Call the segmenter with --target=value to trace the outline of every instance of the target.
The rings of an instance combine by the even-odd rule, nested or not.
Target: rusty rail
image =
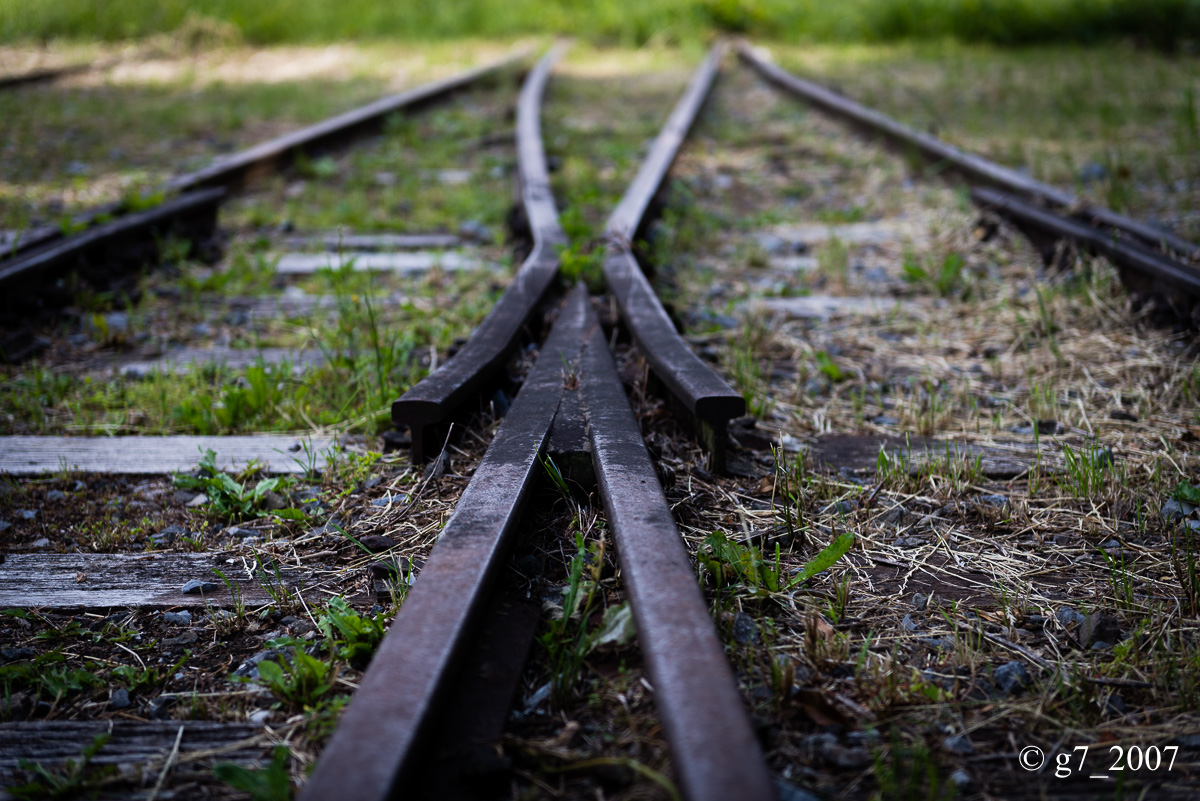
[[[609,288],[616,299],[621,318],[655,375],[708,449],[713,468],[722,471],[724,464],[728,421],[745,414],[745,399],[694,354],[681,338],[638,264],[631,246],[654,196],[660,189],[713,84],[726,50],[722,43],[713,47],[706,59],[693,76],[634,179],[607,222],[608,246],[603,268]]]
[[[1009,168],[951,145],[929,134],[915,130],[888,116],[819,85],[783,70],[744,41],[736,46],[739,57],[771,83],[868,132],[880,134],[903,149],[915,151],[927,160],[973,184],[982,184],[1061,210],[1085,222],[1122,232],[1141,241],[1143,245],[1161,250],[1168,256],[1175,254],[1189,261],[1200,260],[1200,245],[1100,206],[1086,206],[1076,209],[1080,201],[1075,196]]]
[[[581,283],[570,293],[529,376],[487,450],[307,784],[301,800],[345,796],[373,801],[395,797],[402,788],[427,787],[420,775],[435,740],[446,737],[440,724],[468,691],[454,684],[488,607],[495,605],[489,591],[522,515],[539,457],[565,404],[564,365],[573,365],[587,421],[597,481],[618,551],[659,712],[685,798],[691,801],[721,801],[732,798],[768,801],[776,792],[715,628],[586,291]],[[538,244],[562,240],[534,120],[554,53],[535,68],[522,95],[523,200]],[[670,145],[652,149],[649,169],[641,170],[613,217],[635,232],[710,84],[721,54],[719,48],[706,60],[661,139]]]
[[[1027,232],[1045,235],[1055,240],[1069,239],[1088,252],[1105,257],[1123,272],[1127,283],[1136,289],[1144,289],[1167,304],[1174,315],[1195,325],[1200,321],[1200,269],[1149,249],[1133,238],[1123,239],[1113,233],[1035,206],[1009,194],[985,187],[973,187],[970,198],[978,205],[1008,219]],[[1139,278],[1128,276],[1130,272]]]
[[[300,151],[312,155],[362,133],[379,129],[390,114],[424,105],[526,60],[530,51],[523,48],[500,59],[446,78],[393,95],[219,159],[203,169],[169,179],[162,188],[168,195],[221,186],[231,192],[240,191],[255,180],[290,165]],[[43,226],[25,232],[0,253],[0,267],[27,251],[62,240],[61,248],[76,249],[85,256],[89,245],[85,232],[64,238],[62,229],[56,226]],[[124,215],[125,210],[120,203],[109,203],[80,213],[72,219],[73,226],[89,228],[101,224],[105,218]]]
[[[426,459],[444,438],[444,424],[472,398],[501,369],[513,351],[521,331],[540,304],[558,272],[558,248],[565,243],[549,181],[539,119],[540,106],[551,70],[566,48],[561,45],[552,49],[531,71],[520,93],[517,115],[517,153],[523,205],[533,236],[533,248],[496,305],[472,334],[467,343],[453,357],[391,404],[392,423],[409,427],[412,435],[412,458],[415,463]]]

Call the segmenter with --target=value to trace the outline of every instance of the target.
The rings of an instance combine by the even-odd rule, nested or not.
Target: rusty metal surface
[[[171,199],[151,209],[122,216],[109,222],[98,225],[59,242],[53,242],[37,249],[25,251],[16,257],[0,263],[0,288],[32,281],[43,281],[81,264],[110,256],[104,251],[120,249],[131,239],[152,243],[156,234],[161,236],[182,225],[185,221],[203,218],[204,222],[200,227],[210,231],[215,225],[215,209],[226,193],[222,188],[192,191]]]
[[[654,142],[649,153],[640,166],[638,172],[606,222],[606,234],[619,242],[628,243],[636,234],[643,221],[650,202],[663,183],[687,135],[710,91],[724,57],[726,48],[723,43],[717,43],[709,52],[705,60],[692,76],[689,83]]]
[[[551,70],[563,51],[562,46],[553,48],[531,71],[522,89],[518,104],[517,129],[517,149],[523,202],[534,238],[533,249],[500,299],[464,345],[455,355],[392,404],[392,418],[394,425],[410,427],[413,433],[414,462],[430,455],[422,429],[441,423],[476,393],[506,362],[521,330],[542,300],[557,273],[558,263],[557,248],[567,240],[561,229],[550,185],[538,118],[543,94]]]
[[[638,264],[630,248],[630,242],[641,225],[652,198],[659,189],[711,88],[724,55],[724,46],[719,44],[712,48],[701,67],[697,69],[634,179],[607,221],[606,228],[609,243],[604,265],[606,281],[617,302],[622,320],[657,377],[688,412],[714,428],[718,442],[723,439],[727,421],[745,414],[745,400],[707,365],[698,358],[681,338]]]
[[[535,470],[563,391],[562,363],[577,360],[585,332],[586,291],[581,287],[571,293],[531,373],[499,429],[379,649],[300,798],[308,800],[351,797],[357,801],[381,801],[391,797],[403,772],[411,769],[434,722],[439,701],[477,623],[531,486]]]
[[[289,165],[299,151],[311,155],[348,137],[380,128],[389,115],[401,110],[412,108],[465,87],[481,79],[518,64],[528,58],[531,50],[523,48],[498,60],[419,87],[386,97],[307,127],[280,136],[216,161],[206,168],[171,179],[166,186],[171,191],[184,191],[200,187],[217,186],[239,189],[258,178]]]
[[[1134,271],[1148,278],[1161,287],[1158,291],[1168,303],[1185,312],[1200,301],[1200,269],[1149,250],[1134,242],[1113,237],[1110,233],[1032,205],[1004,192],[982,187],[976,187],[971,190],[972,201],[1001,215],[1024,227],[1031,227],[1059,238],[1069,238],[1089,252],[1105,256],[1116,266]],[[1191,304],[1181,302],[1180,292],[1191,296]]]
[[[630,596],[640,646],[654,690],[655,703],[670,746],[671,757],[685,797],[692,801],[775,799],[775,791],[746,710],[685,549],[600,328],[591,326],[580,369],[581,390],[589,425],[596,474],[608,521],[620,559],[623,582]]]
[[[892,118],[812,82],[786,72],[746,43],[738,43],[738,56],[770,82],[802,98],[825,111],[848,120],[856,126],[882,135],[906,148],[915,148],[927,159],[973,183],[980,183],[1064,209],[1074,207],[1077,201],[1075,196],[1009,168],[953,146],[929,134],[912,129]],[[1200,246],[1105,208],[1089,206],[1072,213],[1077,217],[1128,233],[1152,247],[1164,247],[1189,259],[1200,259]]]
[[[526,60],[530,51],[523,48],[498,60],[444,79],[393,95],[219,159],[201,170],[174,177],[160,188],[167,193],[186,192],[207,187],[224,187],[232,191],[290,164],[297,152],[315,153],[335,142],[380,126],[389,114],[429,102]],[[60,226],[42,226],[25,232],[17,242],[5,247],[0,257],[0,264],[6,264],[4,257],[15,257],[32,249],[63,238]],[[103,215],[122,214],[121,204],[109,203],[82,212],[71,219],[75,226],[94,226]]]

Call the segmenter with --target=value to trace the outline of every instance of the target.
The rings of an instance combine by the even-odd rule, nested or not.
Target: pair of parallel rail
[[[446,708],[454,704],[455,677],[468,668],[477,642],[491,617],[497,576],[518,531],[555,418],[570,400],[583,409],[594,472],[629,593],[641,647],[681,787],[687,799],[770,798],[776,793],[730,669],[585,287],[576,287],[562,299],[554,299],[559,249],[567,243],[555,207],[540,132],[540,103],[560,49],[555,49],[531,70],[519,95],[517,133],[521,198],[534,246],[499,302],[457,355],[393,404],[393,421],[412,430],[414,462],[432,456],[450,424],[503,368],[532,319],[549,308],[558,312],[533,369],[502,423],[304,790],[303,798],[349,797],[378,800],[396,796],[421,769]],[[972,183],[975,201],[1022,223],[1066,236],[1163,286],[1172,297],[1200,297],[1197,247],[1104,209],[1084,208],[1065,193],[940,142],[785,72],[741,44],[739,56],[776,84],[949,168]],[[698,69],[606,226],[605,277],[624,327],[720,469],[729,420],[745,413],[744,401],[684,344],[639,266],[632,244],[718,73],[725,47],[717,45]],[[174,197],[160,208],[100,222],[107,209],[84,215],[85,233],[64,239],[54,230],[35,231],[0,264],[0,285],[16,284],[77,263],[83,254],[197,208],[213,208],[226,195],[295,157],[378,125],[388,114],[434,99],[525,58],[518,56],[396,96],[252,149],[167,184]],[[526,650],[512,649],[518,672]]]

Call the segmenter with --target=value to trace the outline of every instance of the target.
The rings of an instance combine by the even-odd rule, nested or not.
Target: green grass
[[[947,37],[1008,44],[1054,40],[1089,41],[1133,36],[1159,47],[1172,47],[1200,32],[1200,5],[1192,0],[972,0],[847,0],[837,5],[810,0],[665,0],[628,4],[608,0],[596,3],[538,0],[467,0],[438,4],[414,2],[379,3],[374,0],[315,0],[301,4],[280,0],[124,0],[59,0],[53,3],[29,3],[7,0],[0,4],[0,38],[82,37],[115,40],[183,29],[187,39],[222,38],[240,35],[259,43],[389,37],[412,39],[567,32],[596,40],[640,44],[656,39],[697,38],[716,30],[793,40],[797,38],[880,41],[917,37]]]

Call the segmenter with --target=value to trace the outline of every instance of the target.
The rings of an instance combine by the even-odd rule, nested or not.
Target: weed
[[[282,701],[298,708],[312,707],[319,698],[333,689],[336,671],[333,665],[309,655],[301,647],[294,647],[290,659],[283,659],[279,662],[264,660],[257,665],[259,676],[265,685]]]
[[[787,568],[782,562],[780,545],[776,544],[774,560],[765,559],[758,547],[739,543],[728,539],[724,532],[716,531],[705,539],[706,551],[698,551],[697,558],[703,570],[713,577],[719,587],[736,586],[755,596],[764,596],[785,591],[832,567],[853,546],[854,534],[848,531],[838,536],[791,578],[787,578]]]
[[[265,565],[260,555],[255,553],[256,573],[259,577],[259,584],[270,598],[274,607],[278,610],[285,613],[296,611],[300,605],[298,597],[289,587],[282,576],[278,563],[271,560]]]
[[[843,380],[845,375],[841,368],[836,364],[831,356],[826,351],[822,350],[814,352],[814,360],[818,371],[831,381],[835,383]]]
[[[890,750],[879,749],[874,755],[873,776],[879,789],[876,797],[890,801],[948,801],[954,797],[955,784],[941,779],[937,758],[923,741],[906,748],[897,729],[892,729]],[[940,688],[932,685],[940,694]]]
[[[245,627],[247,620],[244,596],[240,584],[230,579],[219,568],[212,568],[213,572],[220,578],[229,591],[233,608],[232,614],[218,616],[217,612],[222,610],[210,610],[210,618],[220,634],[232,633]]]
[[[357,669],[364,670],[385,633],[386,616],[382,612],[372,616],[361,615],[349,606],[343,598],[334,595],[327,603],[326,610],[317,617],[318,627],[326,638],[330,649],[334,655],[344,660]]]
[[[775,464],[775,481],[772,493],[777,493],[783,502],[777,505],[772,498],[772,507],[776,514],[782,512],[784,526],[788,533],[789,541],[807,545],[808,540],[807,526],[802,523],[801,514],[805,504],[804,492],[807,481],[807,467],[804,453],[797,454],[792,468],[788,469],[780,458],[782,451],[772,448],[772,454]]]
[[[940,264],[930,261],[922,262],[913,251],[906,251],[902,267],[902,275],[905,281],[913,284],[927,286],[938,295],[945,298],[964,295],[963,275],[966,262],[961,254],[952,252],[945,255]]]
[[[570,505],[574,503],[570,489],[559,469],[550,455],[544,455],[541,459],[542,464],[548,478],[553,486],[564,500]]]
[[[159,687],[181,667],[190,656],[190,651],[185,651],[184,655],[175,663],[169,667],[160,668],[144,666],[140,668],[129,665],[119,665],[111,670],[111,677],[124,683],[127,689],[136,692],[151,690]]]
[[[217,763],[213,768],[213,773],[219,780],[236,789],[247,793],[252,801],[289,801],[292,797],[293,790],[288,768],[291,756],[288,746],[275,746],[270,763],[261,768],[251,769],[235,763]]]
[[[1173,534],[1171,540],[1171,563],[1173,571],[1182,588],[1190,615],[1200,615],[1200,543],[1200,533],[1184,522]]]
[[[838,287],[844,286],[849,269],[849,248],[842,240],[833,235],[817,253],[818,266],[816,271],[831,284]]]
[[[561,613],[552,616],[538,640],[546,651],[551,677],[551,693],[554,703],[561,707],[569,702],[579,681],[586,657],[595,645],[595,634],[589,630],[588,621],[595,610],[599,588],[598,582],[604,556],[604,545],[602,539],[585,544],[583,532],[575,532],[576,553],[569,566],[567,586],[562,599]],[[612,610],[607,610],[606,619]]]
[[[287,519],[303,519],[304,515],[300,509],[284,509],[271,511],[267,509],[267,494],[286,487],[293,479],[287,475],[259,480],[252,489],[216,467],[216,453],[210,449],[205,451],[199,465],[198,476],[177,473],[173,475],[174,486],[184,489],[203,491],[209,498],[209,509],[218,516],[236,520],[273,515]]]
[[[79,760],[67,759],[61,769],[50,769],[37,762],[22,758],[17,761],[20,769],[34,774],[35,778],[23,785],[8,788],[8,792],[19,798],[61,798],[77,796],[90,789],[97,788],[101,780],[116,772],[116,766],[108,765],[96,770],[88,771],[89,763],[108,742],[111,736],[108,732],[96,735],[90,744],[84,747]]]
[[[1067,488],[1071,490],[1076,498],[1090,498],[1106,485],[1113,465],[1113,455],[1110,448],[1102,448],[1097,445],[1082,447],[1078,452],[1063,442],[1063,453],[1066,469],[1065,476]]]
[[[37,655],[31,662],[11,663],[0,667],[0,685],[3,689],[2,695],[7,698],[13,690],[28,688],[40,697],[44,693],[51,697],[55,704],[69,693],[81,691],[86,688],[103,686],[103,680],[88,670],[67,668],[63,664],[68,658],[58,650]]]

